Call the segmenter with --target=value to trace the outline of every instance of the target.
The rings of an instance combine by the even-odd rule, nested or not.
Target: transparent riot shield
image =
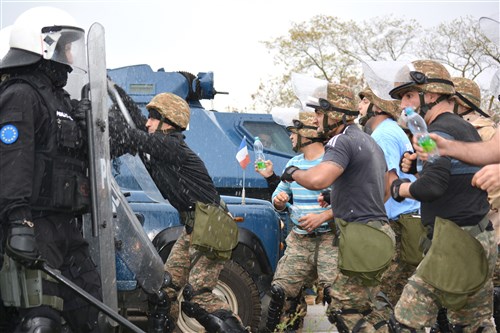
[[[89,140],[90,170],[92,197],[92,211],[91,228],[86,228],[86,234],[91,244],[93,258],[97,263],[100,270],[103,287],[103,301],[111,307],[117,307],[116,268],[116,255],[120,258],[134,275],[142,289],[148,293],[154,293],[159,290],[163,282],[163,262],[133,212],[112,175],[109,149],[108,110],[111,104],[108,95],[109,90],[104,52],[104,29],[101,25],[96,23],[90,29],[88,35],[89,81],[92,110],[87,119]],[[143,165],[143,172],[147,173]]]

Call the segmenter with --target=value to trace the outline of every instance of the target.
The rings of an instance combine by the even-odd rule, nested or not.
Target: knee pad
[[[194,290],[193,286],[191,284],[187,283],[184,288],[183,293],[183,298],[187,301],[191,301],[193,297],[197,296],[204,293],[211,293],[212,291],[211,289],[207,288],[203,288],[199,290]]]
[[[17,329],[16,329],[15,333],[61,333],[61,323],[51,318],[45,317],[33,317],[31,318],[27,318],[23,319],[21,323]]]
[[[190,317],[195,319],[206,329],[207,333],[246,333],[248,332],[241,322],[231,311],[225,310],[217,310],[212,313],[209,313],[197,304],[192,302],[182,302],[181,307],[183,312]]]
[[[168,332],[172,332],[175,327],[175,322],[171,316],[169,315],[171,307],[171,302],[166,291],[160,290],[156,293],[148,296],[148,306],[149,310],[147,314],[148,318],[148,332],[157,332],[161,333]]]
[[[332,286],[327,286],[324,288],[323,295],[323,305],[327,304],[331,304],[332,300],[330,293],[331,287]]]
[[[285,291],[280,285],[274,284],[271,287],[271,300],[269,304],[268,311],[266,326],[267,329],[272,332],[278,324],[281,316],[283,307],[285,302]]]

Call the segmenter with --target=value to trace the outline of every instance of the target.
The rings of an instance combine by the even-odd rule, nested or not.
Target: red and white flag
[[[246,142],[246,137],[244,136],[240,144],[239,149],[236,155],[236,158],[242,168],[245,169],[250,162],[250,158],[247,147]]]

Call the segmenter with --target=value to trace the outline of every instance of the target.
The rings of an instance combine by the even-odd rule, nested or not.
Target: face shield
[[[327,95],[327,89],[328,81],[319,79],[302,74],[292,73],[291,78],[292,85],[295,96],[298,98],[302,111],[310,112],[319,107],[319,99],[321,98],[326,99]]]
[[[363,75],[366,82],[376,96],[384,100],[389,100],[393,99],[389,93],[394,87],[394,82],[410,82],[412,81],[409,75],[409,69],[405,71],[408,65],[413,65],[405,61],[368,61],[366,62],[362,62]],[[400,81],[396,81],[396,76]],[[399,73],[400,69],[403,72]]]
[[[75,70],[86,72],[87,67],[86,60],[85,35],[84,30],[76,27],[64,26],[51,26],[49,27],[43,27],[41,33],[43,57],[44,59],[68,65],[72,67]]]
[[[299,114],[300,110],[301,109],[292,107],[288,108],[273,107],[271,111],[271,116],[272,114],[273,121],[279,125],[283,126],[288,130],[292,127],[294,127],[294,119],[299,119]]]
[[[499,47],[500,47],[500,33],[499,29],[500,25],[500,22],[492,18],[486,17],[481,17],[479,21],[479,26],[482,33],[493,43]]]

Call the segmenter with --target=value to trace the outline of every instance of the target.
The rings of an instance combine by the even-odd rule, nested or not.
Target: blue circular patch
[[[0,141],[4,143],[5,144],[12,144],[17,141],[19,134],[18,129],[13,125],[9,124],[4,126],[0,129]]]

